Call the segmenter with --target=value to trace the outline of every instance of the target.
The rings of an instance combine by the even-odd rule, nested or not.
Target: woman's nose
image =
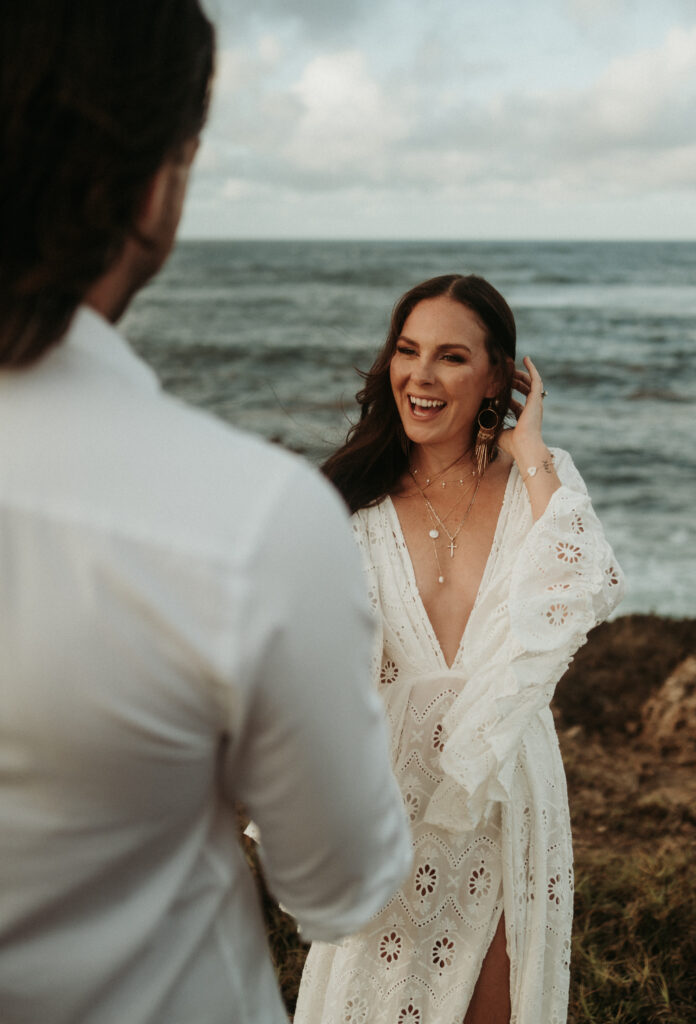
[[[413,369],[412,374],[414,381],[423,384],[431,383],[433,379],[433,367],[431,359],[420,357]]]

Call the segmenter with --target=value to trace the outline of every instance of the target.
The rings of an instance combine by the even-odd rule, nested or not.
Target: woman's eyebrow
[[[470,353],[471,353],[470,347],[464,343],[456,342],[449,342],[437,346],[436,351],[450,350],[455,349],[462,349]],[[403,334],[398,337],[397,341],[403,341],[415,346],[419,346],[418,342]]]
[[[464,343],[456,342],[441,344],[437,349],[439,351],[443,350],[460,349],[464,350],[471,353],[470,347]]]

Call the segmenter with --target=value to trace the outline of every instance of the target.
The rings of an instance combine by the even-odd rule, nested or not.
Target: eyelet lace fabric
[[[486,952],[503,911],[511,966],[511,1024],[563,1024],[567,1015],[573,888],[571,836],[565,778],[549,704],[555,685],[590,629],[611,611],[623,593],[623,577],[592,508],[585,486],[567,453],[555,449],[555,464],[562,483],[542,517],[533,524],[526,490],[515,467],[511,471],[489,559],[455,661],[448,667],[419,595],[410,559],[391,499],[354,515],[353,530],[362,552],[372,605],[381,627],[373,669],[391,727],[392,761],[412,827],[414,862],[410,878],[362,932],[336,945],[315,943],[308,954],[294,1024],[462,1024]]]

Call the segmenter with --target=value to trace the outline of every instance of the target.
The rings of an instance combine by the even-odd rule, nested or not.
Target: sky
[[[182,237],[388,239],[696,239],[696,0],[285,0],[202,0],[218,29],[218,64],[211,113],[194,171],[182,227]]]

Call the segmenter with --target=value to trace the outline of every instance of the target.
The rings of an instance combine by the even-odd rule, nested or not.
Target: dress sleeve
[[[518,537],[519,524],[512,522],[502,543],[503,565],[510,567],[499,589],[499,600],[489,603],[490,621],[484,624],[488,640],[479,646],[473,670],[444,721],[447,737],[440,762],[446,777],[435,791],[426,814],[427,820],[456,831],[470,830],[485,814],[491,802],[509,800],[518,746],[533,716],[549,704],[556,685],[591,628],[607,617],[623,596],[623,576],[592,507],[588,492],[569,455],[556,451],[556,467],[563,486],[554,493],[543,515]]]

